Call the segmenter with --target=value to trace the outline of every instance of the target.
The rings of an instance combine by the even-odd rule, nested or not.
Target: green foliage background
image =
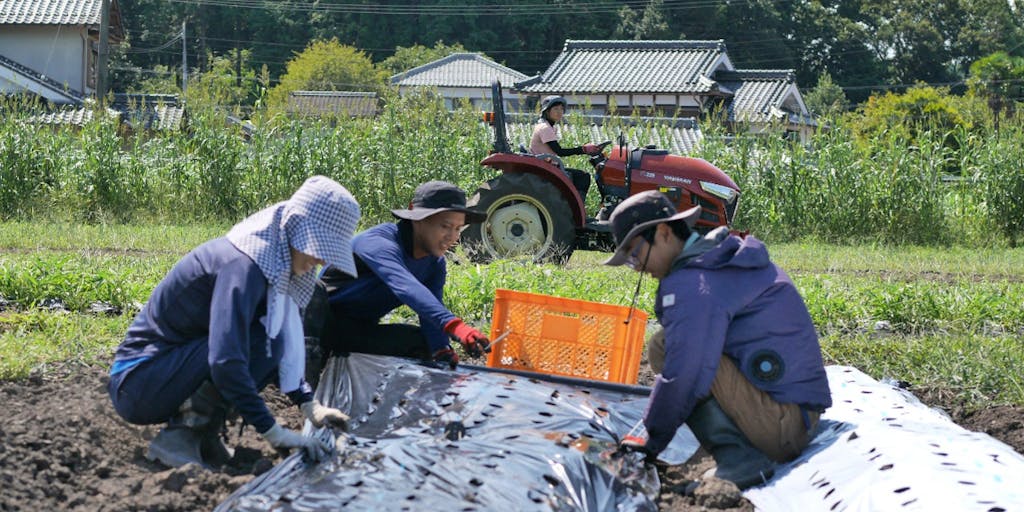
[[[0,117],[0,220],[163,223],[234,222],[261,208],[288,197],[309,175],[329,175],[350,189],[363,205],[366,225],[390,219],[389,209],[407,203],[415,186],[430,179],[449,180],[470,192],[497,172],[478,165],[490,150],[491,132],[469,108],[448,112],[439,97],[427,91],[403,98],[386,88],[381,112],[376,118],[301,119],[256,111],[250,136],[215,109],[194,108],[187,131],[121,135],[111,118],[98,114],[81,128],[44,126],[28,122],[16,104],[6,108],[15,115]],[[704,139],[695,153],[725,170],[743,191],[735,227],[772,241],[815,239],[844,243],[1016,245],[1024,232],[1024,127],[1020,117],[1004,115],[997,130],[983,99],[958,97],[924,86],[901,95],[889,94],[850,115],[820,121],[823,127],[806,143],[770,136],[736,135],[710,122],[703,125]],[[664,127],[645,125],[630,127],[612,118],[604,129],[625,131],[634,144],[664,145]],[[588,142],[598,133],[572,113],[563,129],[567,145]],[[594,209],[598,199],[595,190],[587,203]]]

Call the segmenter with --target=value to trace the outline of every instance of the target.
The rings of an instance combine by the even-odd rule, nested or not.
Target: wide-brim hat
[[[627,252],[632,240],[641,233],[657,224],[682,220],[692,229],[696,222],[701,211],[701,206],[696,206],[679,213],[666,195],[656,190],[650,190],[633,195],[618,205],[610,218],[616,249],[615,253],[602,264],[610,266],[616,266],[624,264],[628,258]]]
[[[285,226],[290,245],[301,252],[324,260],[326,266],[333,266],[351,276],[356,277],[357,272],[353,257],[351,242],[361,214],[361,210],[354,196],[344,187],[330,179],[322,176],[314,176],[306,181],[290,200],[291,206]]]
[[[466,223],[479,223],[486,219],[486,214],[478,211],[467,208],[465,191],[445,181],[431,181],[420,185],[415,191],[413,198],[408,209],[394,209],[390,211],[396,218],[416,221],[421,220],[438,213],[452,211],[464,213],[466,217]]]

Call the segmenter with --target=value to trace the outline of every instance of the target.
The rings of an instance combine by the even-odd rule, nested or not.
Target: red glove
[[[459,362],[458,354],[450,347],[446,347],[436,351],[433,355],[433,360],[435,361],[448,363],[451,370],[454,370],[457,366]]]
[[[467,354],[471,357],[479,357],[485,353],[490,353],[490,343],[486,336],[478,330],[466,324],[460,318],[455,318],[447,323],[444,328],[444,331],[461,343]]]
[[[585,154],[591,155],[595,155],[601,152],[598,145],[590,143],[582,145],[582,149]]]

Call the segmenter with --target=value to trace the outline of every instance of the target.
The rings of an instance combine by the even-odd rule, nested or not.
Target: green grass
[[[31,251],[73,251],[127,253],[134,252],[156,252],[182,254],[205,241],[226,234],[232,225],[150,225],[99,224],[95,225],[39,222],[20,222],[13,221],[0,223],[0,257],[7,257],[4,253]]]
[[[21,313],[0,312],[0,379],[12,379],[24,377],[34,370],[44,370],[49,366],[72,362],[94,365],[108,365],[113,357],[113,351],[133,318],[127,315],[111,317],[70,313],[52,313],[40,310],[33,310]]]
[[[1017,337],[1024,329],[1024,250],[854,246],[810,242],[770,245],[774,259],[792,275],[822,336],[822,347],[829,363],[855,366],[876,378],[890,377],[954,394],[960,400],[977,408],[996,403],[1024,404],[1019,368],[1024,367],[1024,346]],[[0,315],[0,378],[19,378],[36,369],[70,360],[92,364],[108,364],[137,306],[183,254],[208,238],[223,235],[224,226],[95,226],[0,223],[0,295],[9,305]],[[505,288],[624,305],[630,305],[639,275],[626,269],[600,266],[608,254],[579,250],[566,266],[537,265],[527,261],[502,261],[487,265],[474,264],[458,254],[450,261],[446,303],[469,322],[489,331],[494,289]],[[637,307],[651,315],[657,282],[645,276],[637,300]],[[87,313],[94,302],[104,302],[129,312],[109,318]],[[57,299],[71,312],[53,312],[37,307]],[[393,316],[403,319],[414,318],[410,310],[401,309]],[[881,333],[875,327],[883,319],[892,329]]]
[[[946,335],[938,336],[902,337],[842,336],[824,336],[821,340],[826,363],[854,366],[879,379],[887,377],[909,382],[913,388],[930,388],[952,393],[960,403],[971,409],[1000,404],[1024,405],[1024,379],[1020,371],[1024,356],[1024,345],[1017,336]]]

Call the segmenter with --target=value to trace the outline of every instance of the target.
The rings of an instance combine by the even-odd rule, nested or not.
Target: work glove
[[[460,318],[455,318],[446,324],[444,330],[453,338],[460,342],[468,355],[475,358],[491,351],[489,339],[480,331],[466,324]]]
[[[432,356],[434,361],[443,362],[447,363],[452,371],[457,367],[459,360],[457,353],[449,346],[436,351]]]
[[[618,451],[623,454],[630,453],[641,453],[647,462],[652,463],[656,460],[656,454],[647,448],[649,436],[642,419],[634,425],[634,426],[619,442],[618,447]]]
[[[314,437],[304,436],[299,433],[286,429],[276,423],[267,431],[260,434],[273,447],[279,449],[286,449],[299,448],[303,449],[306,455],[314,462],[319,462],[327,459],[333,452],[333,447],[328,443]]]
[[[635,436],[627,435],[619,443],[620,449],[627,451],[646,451],[646,447],[647,439]]]
[[[305,402],[300,405],[300,409],[305,417],[317,428],[327,425],[340,428],[345,431],[348,431],[350,417],[338,409],[324,406],[316,399]]]
[[[582,145],[582,149],[585,154],[591,155],[595,155],[600,153],[601,151],[598,145],[590,143]]]
[[[634,453],[640,453],[643,457],[646,463],[654,464],[657,460],[657,455],[647,448],[646,444],[646,440],[628,436],[627,436],[619,442],[617,451],[620,455],[624,455]]]

